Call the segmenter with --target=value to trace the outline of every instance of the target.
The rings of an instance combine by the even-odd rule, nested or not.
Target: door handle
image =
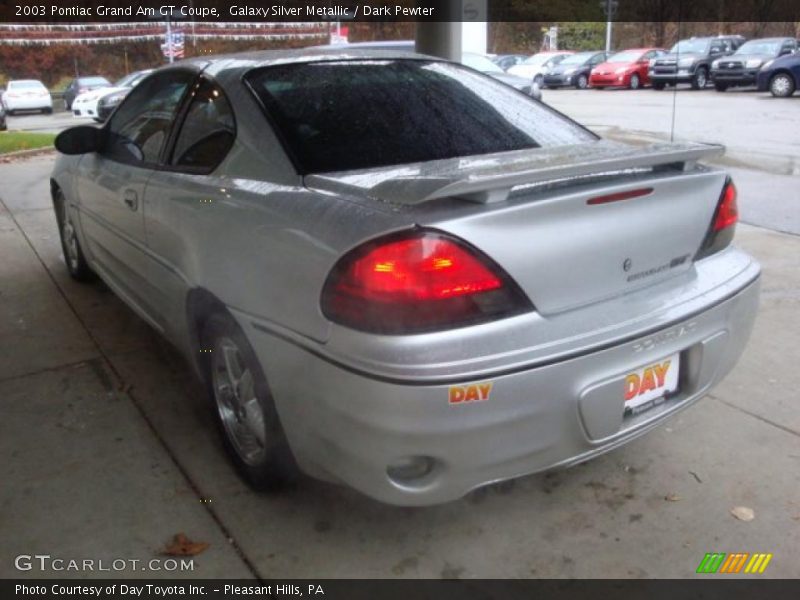
[[[128,189],[124,193],[124,202],[132,211],[136,211],[138,208],[138,196],[136,191]]]

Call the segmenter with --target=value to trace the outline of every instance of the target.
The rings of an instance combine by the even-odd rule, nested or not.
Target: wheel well
[[[194,288],[188,293],[186,303],[187,326],[189,335],[189,341],[193,359],[193,364],[201,377],[205,377],[207,370],[205,366],[208,359],[208,354],[200,351],[209,349],[201,348],[201,339],[203,328],[207,319],[213,314],[221,312],[228,312],[225,304],[213,294],[204,288]]]
[[[783,68],[779,68],[781,69],[778,69],[770,75],[769,80],[771,81],[775,77],[778,75],[782,75],[780,74],[786,75],[793,79],[794,82],[795,78],[792,72],[787,69]],[[797,83],[796,80],[795,83]]]
[[[60,224],[61,217],[61,213],[56,205],[56,195],[61,189],[57,182],[53,179],[50,179],[50,188],[51,198],[55,214],[57,219]]]

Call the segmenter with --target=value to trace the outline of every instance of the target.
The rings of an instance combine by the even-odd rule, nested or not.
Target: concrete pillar
[[[487,54],[487,24],[485,21],[477,22],[471,22],[465,21],[462,25],[462,51],[481,54]]]
[[[416,29],[416,51],[460,62],[462,52],[473,52],[485,54],[487,49],[487,0],[451,0],[436,4],[437,17],[448,22],[418,22]]]
[[[461,22],[419,22],[416,27],[415,42],[415,48],[417,52],[442,58],[453,61],[460,62],[462,53]]]

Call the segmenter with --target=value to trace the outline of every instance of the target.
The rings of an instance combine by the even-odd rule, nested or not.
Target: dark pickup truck
[[[763,66],[778,57],[795,53],[798,49],[797,40],[789,37],[776,37],[750,40],[738,48],[734,54],[714,60],[711,65],[711,78],[717,91],[723,92],[729,87],[755,85],[757,81],[758,73]]]
[[[746,40],[741,36],[720,36],[691,38],[679,41],[671,48],[669,53],[658,58],[653,62],[649,74],[654,90],[663,90],[666,85],[675,85],[679,83],[689,83],[693,89],[701,89],[707,86],[712,62],[716,59],[732,54]]]

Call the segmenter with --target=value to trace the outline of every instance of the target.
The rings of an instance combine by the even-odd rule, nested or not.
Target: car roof
[[[754,38],[746,41],[750,42],[776,42],[795,41],[795,39],[791,37],[787,36],[781,36],[777,37]]]
[[[212,74],[233,70],[242,72],[257,68],[290,64],[299,64],[324,60],[394,59],[417,60],[444,60],[439,58],[407,51],[364,47],[353,47],[353,45],[343,45],[341,46],[323,46],[307,48],[254,51],[213,56],[191,58],[174,64],[173,66],[188,65],[194,65]]]

